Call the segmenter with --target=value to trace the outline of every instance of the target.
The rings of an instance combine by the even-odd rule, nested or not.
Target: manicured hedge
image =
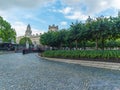
[[[112,60],[116,59],[114,60],[120,60],[120,50],[103,50],[105,51],[101,50],[52,50],[54,51],[51,50],[49,51],[44,51],[46,52],[42,53],[42,56],[46,57],[55,58],[62,58],[77,59],[101,59],[105,60],[114,59]]]

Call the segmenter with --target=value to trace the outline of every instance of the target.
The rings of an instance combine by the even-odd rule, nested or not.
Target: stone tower
[[[51,31],[57,31],[58,30],[58,26],[55,26],[53,23],[52,27],[50,24],[48,30]]]
[[[32,31],[29,23],[28,25],[25,33],[25,37],[26,36],[30,37],[32,35]]]

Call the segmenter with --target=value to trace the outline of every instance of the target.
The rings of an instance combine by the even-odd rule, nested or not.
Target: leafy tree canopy
[[[29,45],[30,44],[32,44],[32,42],[30,38],[28,37],[24,37],[20,39],[19,44],[24,45],[25,45],[28,40]]]
[[[0,16],[0,38],[2,38],[3,42],[11,42],[11,40],[14,40],[15,43],[16,40],[16,34],[15,29],[12,28],[10,24],[11,23],[9,23]]]
[[[105,17],[101,16],[103,17],[97,17],[99,18],[92,19],[89,17],[85,23],[76,21],[75,23],[71,23],[70,27],[66,30],[60,30],[55,32],[51,31],[45,33],[41,35],[40,40],[41,44],[50,46],[55,47],[63,47],[65,46],[71,48],[76,47],[77,49],[80,45],[81,46],[85,49],[87,48],[85,47],[95,47],[95,49],[103,49],[103,51],[106,46],[109,47],[114,46],[118,47],[119,45],[120,31],[120,17]],[[114,40],[118,39],[117,40],[117,41]]]

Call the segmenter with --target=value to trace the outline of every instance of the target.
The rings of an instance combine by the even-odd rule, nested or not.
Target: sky
[[[58,25],[59,29],[65,29],[69,28],[69,27],[72,22],[78,21],[82,21],[84,22],[90,15],[93,19],[102,15],[106,17],[111,16],[115,17],[116,16],[118,15],[118,11],[120,11],[120,0],[9,0],[11,1],[5,0],[0,0],[0,16],[1,16],[7,21],[11,24],[12,28],[13,28],[16,30],[17,36],[23,36],[25,33],[27,25],[29,24],[31,25],[32,33],[34,34],[39,33],[43,33],[48,31],[48,26],[53,24]]]

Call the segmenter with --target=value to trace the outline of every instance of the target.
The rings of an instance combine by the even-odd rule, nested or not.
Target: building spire
[[[27,27],[25,34],[25,36],[31,36],[32,32],[30,24],[28,24]]]

